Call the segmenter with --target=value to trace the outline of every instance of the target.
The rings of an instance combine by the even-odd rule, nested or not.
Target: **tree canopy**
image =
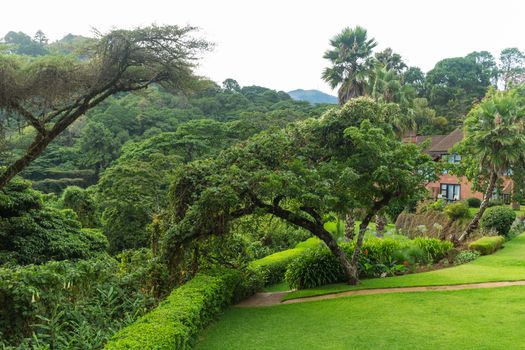
[[[329,111],[320,120],[310,120],[291,125],[285,129],[261,133],[220,153],[217,158],[192,162],[181,168],[176,175],[170,191],[170,219],[165,239],[165,251],[171,261],[175,260],[187,243],[205,237],[227,233],[233,220],[252,214],[270,214],[309,231],[324,241],[345,268],[350,281],[357,283],[357,266],[349,262],[331,235],[323,226],[325,216],[341,215],[356,207],[363,208],[368,212],[362,227],[366,228],[370,220],[378,211],[395,202],[404,203],[421,195],[424,191],[424,184],[433,172],[432,162],[416,145],[404,144],[396,138],[388,120],[401,110],[394,104],[380,104],[366,98],[352,99],[343,109]],[[360,238],[365,233],[362,228]]]
[[[0,55],[0,109],[35,129],[36,136],[25,154],[9,166],[0,176],[0,188],[43,152],[47,145],[82,115],[115,93],[144,89],[152,84],[164,84],[179,89],[187,88],[192,82],[192,71],[199,54],[210,47],[209,42],[191,37],[194,27],[163,26],[165,27],[152,26],[133,30],[115,30],[99,38],[83,48],[83,60],[69,56],[49,56],[35,57],[11,55]]]

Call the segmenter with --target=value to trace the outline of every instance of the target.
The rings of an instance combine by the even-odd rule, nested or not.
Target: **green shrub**
[[[254,261],[250,264],[249,268],[252,272],[262,278],[264,286],[277,283],[283,280],[287,268],[293,259],[301,255],[306,249],[318,247],[321,243],[317,237],[312,237],[305,241],[298,243],[294,248],[275,253],[260,259]]]
[[[191,348],[195,339],[195,335],[207,325],[222,309],[230,304],[240,283],[241,275],[239,271],[226,269],[219,269],[204,273],[199,273],[193,279],[173,291],[158,307],[129,326],[119,331],[105,347],[106,350],[120,349],[139,350],[153,349],[160,350],[186,349]]]
[[[504,206],[497,206],[488,208],[484,213],[480,221],[482,228],[486,230],[494,230],[500,235],[507,235],[513,223],[516,218],[516,214],[511,208]]]
[[[491,199],[488,204],[488,207],[501,206],[505,205],[504,204],[504,203],[501,199],[495,198],[496,199]]]
[[[466,203],[467,202],[469,207],[472,208],[479,208],[481,205],[481,201],[480,199],[475,197],[471,197],[471,198],[466,199]]]
[[[443,259],[447,254],[453,247],[453,244],[449,241],[444,241],[436,239],[428,238],[418,237],[413,240],[414,244],[418,247],[423,251],[428,262],[436,262]]]
[[[0,348],[35,349],[51,348],[56,350],[77,349],[100,349],[118,329],[130,323],[150,308],[155,305],[157,296],[165,293],[167,279],[165,266],[151,256],[151,252],[145,250],[131,252],[117,260],[105,254],[89,260],[52,262],[42,265],[34,265],[12,268],[0,268]],[[41,347],[33,347],[38,343]]]
[[[415,240],[386,238],[382,239],[376,238],[371,238],[364,241],[358,263],[359,277],[376,277],[399,274],[405,272],[410,264],[425,264],[441,260],[452,247],[451,242],[428,238],[419,238]],[[339,263],[325,245],[318,248],[308,250],[296,258],[289,264],[285,274],[286,281],[291,288],[297,289],[312,288],[322,285],[345,281],[345,275]],[[342,250],[351,258],[356,242],[341,243]]]
[[[105,249],[104,239],[99,235],[95,236],[89,232],[81,233],[81,224],[77,219],[77,215],[70,209],[60,210],[43,204],[42,195],[31,188],[29,182],[15,179],[5,187],[4,191],[0,192],[0,264],[40,264],[52,260],[78,259],[87,258]]]
[[[62,194],[61,199],[63,207],[73,210],[78,216],[79,220],[84,228],[97,227],[96,205],[93,197],[89,191],[76,186],[68,186]]]
[[[286,281],[291,288],[298,289],[313,288],[319,286],[337,282],[344,279],[344,272],[340,264],[332,253],[325,247],[313,249],[306,252],[292,261],[289,265],[286,271],[285,276]]]
[[[464,250],[466,251],[461,251],[454,259],[454,264],[458,265],[461,264],[467,263],[476,259],[480,256],[480,252],[473,250]]]
[[[493,236],[489,237],[483,237],[469,244],[469,249],[474,250],[478,252],[482,255],[488,255],[493,253],[502,247],[505,240],[502,236]]]
[[[429,205],[428,206],[429,209],[432,210],[439,211],[443,211],[446,206],[447,202],[443,199],[439,199]]]
[[[470,216],[469,207],[467,203],[463,201],[456,201],[458,202],[451,203],[447,205],[444,209],[444,213],[452,220],[458,220],[460,219],[467,218]]]
[[[85,228],[80,230],[85,242],[87,243],[88,249],[90,251],[99,252],[103,251],[107,251],[109,247],[109,242],[107,238],[103,233],[101,229],[95,229]]]

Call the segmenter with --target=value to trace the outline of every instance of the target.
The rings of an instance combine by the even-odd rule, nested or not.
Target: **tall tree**
[[[45,56],[36,58],[4,55],[0,57],[0,110],[4,110],[36,130],[36,137],[23,156],[10,165],[0,176],[0,189],[42,153],[50,143],[77,119],[115,93],[144,89],[154,83],[167,84],[180,89],[186,88],[192,79],[192,69],[199,53],[210,47],[208,42],[191,37],[194,27],[163,26],[163,27],[152,26],[133,30],[115,30],[101,37],[90,46],[85,48],[86,60],[80,60],[69,57]]]
[[[516,90],[502,91],[491,90],[483,100],[469,114],[465,122],[465,136],[463,140],[457,147],[457,151],[462,157],[463,167],[462,171],[470,180],[483,182],[479,186],[485,188],[484,197],[479,210],[465,230],[459,238],[460,242],[468,238],[478,226],[480,219],[488,205],[498,180],[510,169],[516,169],[516,173],[521,173],[520,169],[525,169],[525,157],[523,153],[525,146],[525,95]]]
[[[407,66],[400,55],[396,53],[395,54],[391,48],[387,48],[380,52],[375,53],[375,57],[383,67],[384,67],[388,70],[393,70],[399,74],[403,73],[407,68]]]
[[[89,122],[82,131],[81,137],[78,142],[81,155],[80,163],[84,166],[90,168],[94,168],[96,173],[97,178],[104,169],[111,164],[111,162],[118,157],[119,150],[121,145],[111,132],[102,124],[95,122]]]
[[[377,44],[374,39],[368,39],[367,30],[357,25],[355,28],[346,28],[340,33],[330,40],[330,45],[333,47],[325,52],[323,57],[331,62],[331,66],[324,69],[321,77],[334,89],[338,87],[338,96],[340,104],[344,104],[351,98],[365,95],[367,91],[369,83],[369,79],[374,67],[374,59],[372,55],[372,51]]]
[[[427,73],[426,78],[427,92],[429,103],[440,115],[444,115],[448,117],[452,120],[456,119],[456,124],[466,114],[475,102],[482,99],[490,85],[490,81],[487,76],[483,74],[482,66],[472,59],[459,57],[457,58],[449,58],[439,61],[432,70]]]
[[[410,67],[402,73],[402,80],[403,84],[412,86],[415,90],[418,96],[421,97],[424,95],[425,89],[425,75],[420,68],[416,67]]]
[[[224,80],[222,84],[223,85],[223,89],[229,91],[240,92],[241,90],[241,88],[239,84],[236,80],[229,78],[225,80]]]
[[[492,84],[493,86],[497,87],[498,77],[499,73],[496,61],[494,57],[490,52],[486,51],[476,51],[467,55],[466,58],[471,59],[477,64],[481,67],[481,71],[484,76],[484,79],[488,79]]]
[[[164,241],[164,247],[170,266],[175,266],[185,247],[195,240],[212,235],[228,234],[232,221],[246,215],[271,215],[309,231],[323,241],[342,265],[350,283],[357,283],[357,259],[366,229],[375,214],[386,206],[396,202],[402,203],[423,193],[426,177],[433,173],[431,160],[415,145],[402,143],[393,133],[388,121],[394,110],[401,111],[396,105],[381,104],[367,98],[355,98],[348,103],[340,110],[333,110],[320,119],[294,124],[283,130],[264,132],[219,154],[216,158],[189,163],[179,170],[170,191],[170,219]],[[336,213],[340,217],[355,208],[362,208],[365,212],[359,231],[357,243],[353,258],[349,259],[338,245],[334,237],[325,229],[323,217]]]
[[[502,78],[503,87],[505,90],[510,88],[521,83],[525,82],[525,54],[517,48],[507,48],[501,51],[500,58],[500,69],[499,69],[501,80]]]

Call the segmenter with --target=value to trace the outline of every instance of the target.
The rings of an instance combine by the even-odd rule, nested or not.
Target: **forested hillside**
[[[289,91],[288,93],[294,100],[305,101],[315,104],[325,103],[330,104],[335,104],[338,102],[336,97],[322,92],[317,90],[310,90],[296,89],[298,90]]]

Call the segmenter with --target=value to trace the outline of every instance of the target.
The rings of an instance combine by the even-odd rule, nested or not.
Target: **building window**
[[[448,201],[455,201],[460,200],[460,185],[458,184],[442,184],[440,185],[441,189],[440,198],[444,199]]]
[[[456,164],[460,163],[461,159],[461,156],[457,154],[447,154],[442,156],[442,161],[452,164]],[[445,164],[445,168],[443,170],[443,174],[447,174],[449,169],[448,169],[446,165]]]

